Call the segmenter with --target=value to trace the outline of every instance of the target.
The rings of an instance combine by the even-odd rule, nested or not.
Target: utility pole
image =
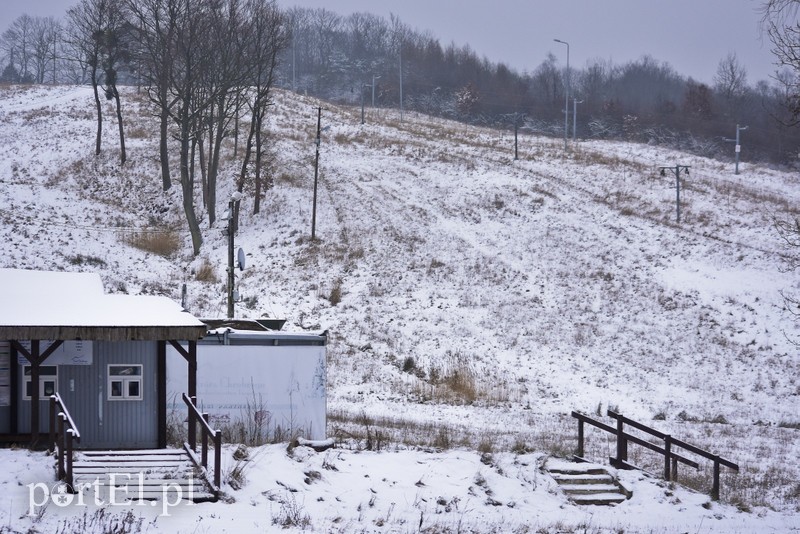
[[[666,176],[666,170],[669,170],[675,173],[676,179],[676,209],[677,215],[676,220],[679,225],[681,221],[680,214],[680,175],[682,170],[686,175],[689,175],[689,170],[690,166],[681,165],[677,165],[674,167],[660,167],[660,172],[662,176]]]
[[[372,78],[372,107],[374,110],[375,106],[375,81],[376,79],[380,79],[381,76],[377,76],[377,77],[373,75]]]
[[[569,115],[569,96],[570,92],[569,69],[569,43],[566,42],[559,39],[554,39],[555,42],[566,45],[567,49],[567,56],[565,79],[565,105],[564,112],[565,116],[564,137],[564,150],[567,151]]]
[[[316,141],[316,153],[314,167],[313,205],[312,212],[312,220],[311,239],[315,240],[316,213],[318,182],[318,167],[321,137],[321,113],[322,107],[317,107],[318,115]],[[362,91],[362,103],[363,101],[363,89]]]
[[[402,41],[399,46],[399,83],[400,87],[399,91],[400,103],[400,121],[403,122],[403,79],[402,56]]]
[[[227,272],[228,276],[227,285],[227,318],[232,319],[234,316],[234,304],[233,293],[235,273],[234,272],[234,225],[233,223],[234,201],[232,197],[229,202],[228,221],[228,225],[227,229],[228,235],[228,263]]]
[[[576,140],[576,132],[577,112],[577,104],[583,103],[583,100],[580,100],[580,101],[575,98],[573,98],[573,124],[572,139],[574,143]]]

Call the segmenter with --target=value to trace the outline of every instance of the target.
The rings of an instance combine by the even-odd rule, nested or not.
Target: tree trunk
[[[127,159],[125,141],[124,127],[121,108],[120,96],[116,86],[115,85],[111,87],[115,102],[116,112],[118,123],[120,150],[120,164],[124,165]]]
[[[255,193],[253,213],[255,215],[260,212],[260,203],[262,187],[261,171],[262,165],[262,135],[261,130],[262,124],[261,111],[258,107],[255,112],[258,116],[255,137]]]
[[[95,154],[98,155],[101,153],[102,137],[102,103],[99,95],[97,75],[97,66],[92,64],[91,73],[91,81],[93,89],[97,114],[97,120],[96,141]]]
[[[159,145],[160,153],[160,158],[162,181],[162,186],[164,191],[168,191],[171,187],[171,176],[169,162],[168,140],[169,110],[165,103],[162,105],[160,117],[160,141]]]
[[[193,252],[195,256],[199,255],[202,242],[202,236],[199,224],[195,213],[193,196],[194,190],[194,183],[191,176],[190,169],[190,142],[191,132],[188,101],[183,103],[186,107],[182,110],[181,123],[181,151],[180,155],[181,165],[181,180],[184,211],[192,238]]]

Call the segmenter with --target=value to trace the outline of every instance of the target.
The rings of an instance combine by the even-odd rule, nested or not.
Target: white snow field
[[[237,275],[237,317],[285,317],[287,331],[328,331],[328,434],[338,446],[322,453],[284,443],[249,448],[249,461],[235,463],[232,443],[224,447],[225,500],[163,509],[158,505],[37,507],[30,516],[30,483],[53,482],[53,459],[40,452],[0,449],[0,532],[104,532],[116,520],[129,532],[257,532],[291,530],[318,532],[800,532],[800,329],[787,298],[800,293],[792,263],[800,249],[786,246],[774,223],[795,218],[800,201],[797,173],[745,162],[734,176],[732,162],[710,160],[643,143],[579,141],[564,152],[562,140],[522,134],[519,161],[513,160],[513,134],[395,110],[367,110],[366,124],[360,125],[360,111],[277,90],[269,129],[275,184],[253,216],[251,195],[246,195],[236,244],[247,252],[247,268]],[[0,98],[0,267],[99,272],[108,293],[167,295],[179,302],[182,283],[188,286],[187,308],[197,317],[225,316],[226,222],[219,220],[210,228],[199,188],[195,200],[205,239],[200,255],[194,258],[181,206],[177,153],[172,168],[175,185],[164,194],[159,173],[157,127],[144,93],[130,87],[124,94],[129,162],[119,166],[115,119],[107,102],[102,155],[94,156],[95,117],[90,87],[2,87]],[[612,425],[608,408],[738,463],[739,473],[722,468],[721,502],[710,502],[711,463],[701,459],[698,473],[681,466],[678,485],[660,480],[662,458],[630,444],[631,462],[649,471],[619,471],[634,497],[614,507],[572,505],[543,468],[548,459],[570,457],[577,445],[576,409]],[[248,120],[241,120],[237,158],[229,138],[220,175],[218,214],[224,213],[238,169]],[[316,109],[323,105],[319,188],[316,241],[310,240]],[[586,457],[602,464],[616,453],[612,435],[588,428]],[[175,239],[175,251],[165,257],[134,245],[142,234]],[[690,165],[681,186],[681,223],[676,223],[675,175],[660,166]]]

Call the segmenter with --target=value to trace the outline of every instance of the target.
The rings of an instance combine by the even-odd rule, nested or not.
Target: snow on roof
[[[0,299],[5,305],[0,307],[0,339],[85,339],[108,340],[143,339],[197,339],[205,335],[206,325],[168,298],[157,296],[110,295],[104,293],[101,279],[96,273],[76,273],[5,269],[0,269]]]

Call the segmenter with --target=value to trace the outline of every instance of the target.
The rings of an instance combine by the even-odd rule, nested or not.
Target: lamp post
[[[381,78],[381,76],[374,76],[373,74],[372,79],[372,108],[376,107],[375,106],[375,82],[376,80]]]
[[[739,173],[739,159],[741,150],[740,137],[740,131],[745,130],[749,127],[747,126],[740,127],[737,123],[736,127],[735,154],[735,174],[738,175]]]
[[[567,49],[567,58],[565,78],[565,106],[564,110],[565,116],[564,139],[564,149],[567,150],[568,128],[569,119],[568,115],[570,87],[569,82],[569,43],[565,41],[558,39],[554,39],[555,42],[566,45]]]
[[[360,88],[361,98],[361,125],[365,124],[365,113],[364,109],[365,105],[364,98],[364,88],[368,87],[370,85],[363,82]]]
[[[573,126],[572,139],[574,143],[576,139],[576,130],[577,110],[577,104],[583,103],[585,101],[581,100],[577,100],[576,98],[573,98]]]
[[[682,170],[686,175],[689,175],[689,170],[690,166],[681,165],[677,165],[673,167],[660,167],[661,176],[666,176],[666,170],[669,170],[675,173],[676,179],[676,209],[677,215],[676,219],[678,224],[680,223],[680,174]]]

